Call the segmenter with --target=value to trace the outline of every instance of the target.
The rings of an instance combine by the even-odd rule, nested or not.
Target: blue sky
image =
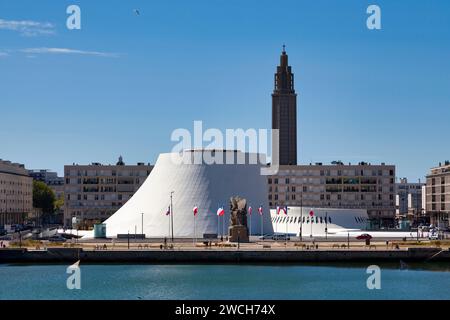
[[[424,177],[430,167],[449,158],[450,112],[450,1],[370,1],[358,0],[336,1],[201,0],[143,1],[49,1],[0,0],[0,134],[0,158],[25,163],[27,168],[49,168],[62,174],[64,164],[97,162],[112,163],[122,154],[126,163],[155,162],[158,154],[172,150],[171,133],[176,128],[192,129],[194,120],[203,120],[205,128],[270,128],[273,79],[282,44],[286,43],[289,59],[295,73],[298,96],[298,121],[299,159],[301,163],[332,161],[386,163],[397,165],[397,176],[416,180]],[[382,30],[371,31],[366,28],[366,8],[371,4],[380,5],[382,13]],[[81,7],[82,30],[66,29],[66,7],[74,3]],[[38,23],[29,26],[17,25],[14,21],[32,21]],[[57,48],[59,53],[50,52],[49,48]],[[139,8],[139,17],[132,11]]]

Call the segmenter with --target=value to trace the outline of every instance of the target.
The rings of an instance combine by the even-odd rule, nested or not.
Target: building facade
[[[5,225],[18,224],[23,223],[25,218],[32,209],[32,178],[28,175],[28,171],[24,167],[24,165],[2,160],[0,158],[0,228],[4,228]]]
[[[294,86],[294,75],[288,63],[288,57],[283,45],[283,50],[280,59],[280,64],[277,69],[274,79],[274,90],[272,96],[272,129],[278,130],[278,136],[274,137],[274,141],[272,153],[272,164],[289,165],[297,165],[297,95]]]
[[[439,166],[431,169],[430,173],[426,176],[426,214],[430,217],[430,221],[433,225],[444,228],[449,227],[450,201],[450,161],[445,161],[445,163],[439,163]]]
[[[405,217],[409,216],[418,218],[423,214],[425,210],[424,205],[422,202],[422,189],[425,184],[420,182],[416,183],[412,183],[408,182],[407,178],[401,178],[399,182],[396,185],[396,212],[397,216]]]
[[[319,163],[314,165],[280,166],[279,171],[268,177],[268,198],[270,207],[274,208],[278,206],[302,206],[320,208],[366,209],[369,217],[369,228],[394,227],[395,209],[395,165],[374,165],[363,163],[356,165],[345,165],[341,162],[332,165],[324,165]]]
[[[94,163],[90,165],[66,165],[64,168],[64,177],[65,181],[64,190],[65,197],[64,212],[64,226],[72,226],[72,218],[76,217],[80,228],[91,228],[93,224],[102,222],[108,218],[119,209],[128,201],[144,182],[151,171],[153,167],[149,164],[139,163],[136,165],[125,165],[121,157],[116,165],[103,165],[98,163]]]

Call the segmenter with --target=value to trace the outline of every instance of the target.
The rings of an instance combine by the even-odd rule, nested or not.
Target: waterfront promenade
[[[288,263],[311,262],[374,262],[415,261],[419,262],[450,261],[450,241],[391,241],[385,242],[377,241],[367,245],[360,241],[310,241],[306,242],[294,241],[257,241],[249,243],[230,243],[218,241],[208,241],[194,243],[185,239],[184,241],[167,242],[143,241],[132,241],[102,240],[59,244],[40,242],[24,241],[21,247],[19,243],[10,244],[6,249],[0,249],[0,263],[11,263],[15,262],[26,263],[69,263],[77,261],[96,263],[207,263]]]

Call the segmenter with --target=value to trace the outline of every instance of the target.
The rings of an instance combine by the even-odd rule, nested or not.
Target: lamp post
[[[145,239],[143,228],[143,225],[144,213],[141,213],[141,234],[144,238]]]
[[[326,241],[327,239],[327,233],[328,227],[327,229],[328,218],[327,213],[326,211],[325,220],[325,229]]]
[[[9,219],[8,215],[9,217],[8,210],[8,198],[9,194],[7,192],[5,195],[5,201],[6,211],[5,224],[9,224]]]
[[[303,218],[302,214],[303,210],[303,190],[301,194],[300,209],[300,228],[299,233],[300,241],[302,241],[302,230]]]
[[[174,191],[171,191],[170,195],[171,207],[170,211],[171,221],[171,235],[172,243],[174,242],[174,238],[173,225],[173,195]]]

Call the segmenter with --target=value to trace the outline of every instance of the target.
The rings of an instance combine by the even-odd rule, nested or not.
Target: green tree
[[[52,189],[43,182],[39,181],[33,181],[33,206],[42,210],[43,218],[54,213],[55,209],[55,202],[56,198],[54,193]]]
[[[64,196],[61,196],[55,200],[54,205],[55,210],[57,211],[63,208],[64,206]]]

